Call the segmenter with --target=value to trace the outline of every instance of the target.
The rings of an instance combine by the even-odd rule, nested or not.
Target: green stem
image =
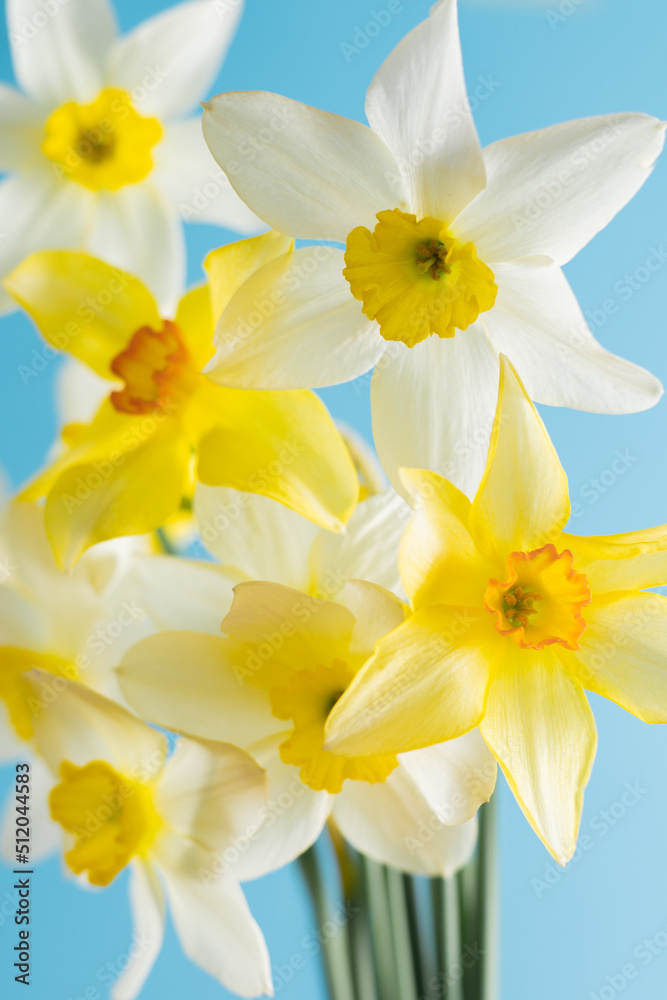
[[[499,895],[497,853],[497,828],[495,795],[482,806],[480,812],[480,829],[478,850],[479,858],[479,873],[477,899],[478,921],[478,945],[481,953],[480,968],[479,1000],[498,1000],[499,992]]]
[[[390,867],[385,868],[389,906],[389,918],[393,942],[397,976],[396,980],[398,1000],[416,1000],[416,986],[414,966],[418,961],[418,956],[412,952],[410,926],[402,875],[399,871]]]
[[[419,998],[426,997],[427,983],[432,975],[429,971],[429,957],[426,953],[425,943],[423,939],[414,877],[406,874],[403,878],[410,937],[412,951],[417,994]]]
[[[363,870],[369,916],[377,990],[381,1000],[401,1000],[397,990],[397,971],[393,947],[392,932],[388,918],[389,904],[383,866],[377,864],[364,856],[360,855]]]
[[[322,953],[330,1000],[356,1000],[351,974],[350,958],[347,935],[340,930],[328,937],[324,932],[325,925],[333,917],[333,908],[327,894],[325,884],[315,846],[314,845],[300,856],[299,865],[309,890],[319,929],[322,933]]]

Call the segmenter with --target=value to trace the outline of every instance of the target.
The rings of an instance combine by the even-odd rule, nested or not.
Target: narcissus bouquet
[[[646,115],[626,113],[583,119],[480,146],[466,94],[455,0],[440,0],[385,60],[367,91],[365,125],[265,92],[222,93],[205,102],[202,121],[183,117],[210,87],[242,13],[240,0],[194,0],[172,7],[120,38],[107,0],[69,0],[29,38],[41,6],[33,0],[6,0],[15,76],[24,93],[4,85],[0,97],[1,306],[24,309],[49,347],[69,356],[58,438],[45,462],[0,514],[0,697],[2,758],[29,771],[29,860],[59,851],[70,876],[104,890],[127,869],[135,929],[147,942],[112,985],[113,1000],[137,998],[161,949],[167,913],[186,955],[235,994],[253,998],[273,993],[271,957],[242,885],[297,861],[322,928],[341,905],[351,916],[320,938],[330,1000],[418,1000],[452,994],[459,1000],[490,1000],[497,995],[498,934],[494,792],[498,767],[544,848],[563,866],[573,856],[598,737],[586,691],[605,696],[648,723],[667,723],[667,599],[653,589],[667,583],[667,526],[588,538],[571,534],[567,478],[533,401],[601,413],[634,413],[657,404],[663,387],[651,373],[606,351],[594,338],[561,268],[634,197],[664,145],[664,124]],[[354,431],[335,423],[314,390],[369,373],[375,453]],[[181,216],[231,227],[243,238],[212,251],[203,262],[206,280],[185,291]],[[536,214],[522,209],[555,183],[561,193]],[[202,208],[191,209],[207,176],[217,179]]]

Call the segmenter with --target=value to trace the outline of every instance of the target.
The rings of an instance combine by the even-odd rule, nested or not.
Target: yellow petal
[[[272,497],[328,530],[340,530],[356,506],[359,490],[356,472],[348,451],[325,406],[315,394],[305,390],[266,392],[222,388],[206,381],[189,413],[191,433],[198,444],[198,478],[207,485],[224,486]]]
[[[490,577],[495,576],[498,568],[478,550],[468,528],[471,505],[467,497],[451,483],[436,473],[420,470],[403,469],[401,476],[415,509],[401,544],[399,559],[402,583],[415,609],[436,604],[475,606],[481,604]]]
[[[378,642],[375,655],[361,670],[331,713],[326,729],[326,747],[338,754],[374,754],[397,753],[424,747],[457,737],[475,727],[483,715],[486,690],[491,676],[494,654],[502,640],[492,626],[489,615],[484,611],[439,606],[418,611],[403,624]]]
[[[275,685],[286,685],[295,672],[318,668],[339,659],[357,669],[359,658],[350,654],[350,641],[355,623],[352,613],[334,602],[315,598],[281,584],[253,581],[239,584],[234,589],[234,599],[231,610],[222,623],[221,630],[246,649],[244,661],[235,664],[235,671],[239,684],[246,682],[266,690]]]
[[[561,535],[562,545],[558,543],[560,547],[569,549],[573,553],[577,569],[586,574],[593,594],[603,594],[611,591],[630,590],[640,590],[665,584],[667,580],[667,525],[618,535],[590,537],[579,537],[565,533]]]
[[[270,231],[262,235],[224,246],[211,252],[204,261],[204,267],[208,275],[211,292],[215,322],[220,317],[236,291],[246,280],[260,268],[293,248],[294,240],[275,231]]]
[[[184,342],[190,355],[189,365],[199,373],[214,353],[213,341],[214,325],[210,290],[207,285],[201,285],[188,292],[180,301],[174,321],[182,333]]]
[[[161,526],[178,507],[185,489],[191,448],[179,421],[168,418],[161,424],[155,416],[136,418],[119,416],[119,433],[105,439],[105,450],[99,449],[96,457],[71,465],[58,477],[47,498],[45,515],[47,531],[57,558],[63,568],[69,569],[90,546],[111,538],[150,532]]]
[[[64,251],[46,251],[33,254],[24,260],[4,281],[4,287],[32,317],[46,340],[55,347],[67,351],[88,365],[103,378],[116,379],[109,367],[115,356],[126,348],[133,333],[144,325],[159,330],[161,322],[153,296],[138,279],[87,254]]]
[[[521,649],[507,643],[505,660],[489,690],[485,715],[480,727],[483,737],[498,760],[517,800],[532,827],[558,862],[565,865],[575,851],[585,788],[595,755],[597,737],[594,719],[581,685],[566,674],[553,646],[537,652]]]
[[[585,687],[613,701],[648,723],[667,723],[667,597],[654,593],[610,594],[608,600],[596,601],[586,610],[587,627],[580,639],[581,648],[570,656],[577,664],[577,677]]]
[[[493,538],[499,555],[510,551],[528,551],[536,549],[551,541],[567,522],[570,510],[566,476],[545,428],[516,373],[507,359],[502,355],[499,396],[485,472],[472,506],[470,521],[471,530],[478,540]]]

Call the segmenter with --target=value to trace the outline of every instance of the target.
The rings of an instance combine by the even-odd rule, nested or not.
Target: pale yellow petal
[[[198,441],[198,479],[207,485],[224,486],[273,498],[327,529],[340,530],[355,508],[359,492],[357,475],[348,451],[325,406],[315,394],[306,390],[263,392],[223,388],[206,382],[190,412],[191,432]]]
[[[558,548],[567,548],[573,553],[577,570],[586,574],[593,593],[600,595],[611,591],[630,590],[639,590],[667,584],[667,525],[619,535],[589,537],[579,537],[563,533]]]
[[[485,715],[480,727],[482,734],[501,766],[510,786],[530,824],[559,864],[565,864],[575,852],[585,789],[594,759],[597,739],[594,719],[581,685],[565,672],[553,646],[540,651],[523,650],[507,642],[505,660],[489,690]]]
[[[224,246],[209,253],[204,262],[204,267],[208,275],[212,301],[214,321],[218,320],[235,293],[248,278],[263,266],[293,249],[294,241],[280,233],[272,230],[258,236]]]
[[[486,693],[498,647],[503,641],[493,627],[491,618],[486,611],[438,606],[418,611],[377,644],[375,654],[362,669],[333,709],[327,724],[326,748],[341,754],[379,754],[403,752],[427,746],[460,736],[478,724],[483,714]]]
[[[667,723],[667,597],[653,593],[616,593],[601,601],[595,601],[585,612],[587,627],[580,639],[581,649],[570,655],[577,664],[577,676],[585,687],[615,702],[648,723]]]
[[[477,494],[473,502],[470,520],[471,530],[479,539],[493,539],[497,552],[506,556],[510,551],[532,551],[552,541],[568,520],[570,509],[566,476],[542,421],[509,361],[502,355],[498,405],[494,422],[486,468]]]
[[[415,609],[436,604],[448,604],[458,606],[472,606],[481,605],[489,579],[496,574],[499,568],[479,551],[468,527],[471,505],[467,497],[451,483],[436,473],[425,471],[403,469],[401,475],[414,507],[414,513],[401,543],[400,556],[401,579]]]
[[[34,320],[46,340],[56,348],[67,351],[89,365],[98,375],[114,380],[110,367],[113,358],[126,348],[134,332],[144,325],[159,330],[162,325],[153,296],[138,279],[87,254],[65,251],[44,251],[29,256],[5,279],[4,286]]]

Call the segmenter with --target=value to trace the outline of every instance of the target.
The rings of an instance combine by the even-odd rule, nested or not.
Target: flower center
[[[68,178],[96,191],[103,189],[116,190],[126,185],[141,182],[153,169],[152,149],[162,136],[162,127],[156,119],[142,116],[133,107],[129,95],[121,90],[109,88],[102,91],[92,103],[85,105],[69,102],[56,109],[46,121],[42,152],[61,169]]]
[[[354,230],[348,235],[343,273],[354,297],[361,301],[364,314],[379,323],[381,335],[387,340],[401,341],[411,348],[433,334],[443,338],[452,338],[458,330],[465,330],[495,304],[497,289],[493,273],[488,266],[478,259],[474,244],[459,242],[441,221],[428,217],[418,221],[416,216],[394,209],[378,213],[376,227],[372,233],[363,226]]]
[[[333,794],[340,792],[346,779],[375,783],[384,781],[399,763],[395,755],[343,757],[323,749],[325,724],[329,713],[354,677],[354,669],[337,658],[328,666],[320,666],[295,672],[286,686],[275,686],[270,689],[269,696],[272,714],[278,719],[293,721],[293,731],[280,747],[280,755],[284,763],[300,767],[301,780],[309,787],[317,791],[325,790]]]
[[[581,610],[591,602],[591,594],[586,576],[574,570],[572,553],[566,550],[559,554],[552,544],[528,553],[517,551],[508,557],[506,578],[502,583],[492,578],[484,596],[485,608],[495,616],[495,627],[501,635],[506,635],[522,648],[540,649],[549,644],[559,643],[572,650],[580,649],[578,641],[586,626]]]
[[[18,647],[2,646],[0,650],[0,698],[5,704],[12,724],[16,733],[21,739],[28,740],[33,737],[33,713],[30,707],[35,698],[33,689],[25,678],[25,673],[33,669],[42,669],[57,676],[75,679],[79,676],[74,664],[64,659],[44,653],[35,653]]]
[[[144,854],[152,843],[160,825],[160,819],[155,810],[149,788],[121,774],[104,761],[93,761],[81,767],[66,761],[61,764],[61,782],[51,791],[49,801],[52,818],[75,837],[75,845],[65,855],[66,863],[75,874],[88,873],[88,880],[92,885],[107,886],[134,856]]]
[[[144,414],[159,409],[172,409],[179,406],[193,391],[197,375],[190,366],[188,353],[184,345],[178,325],[166,319],[160,332],[146,326],[139,329],[133,334],[128,347],[114,358],[111,364],[111,371],[125,382],[124,389],[111,393],[111,401],[117,411],[132,414]]]

